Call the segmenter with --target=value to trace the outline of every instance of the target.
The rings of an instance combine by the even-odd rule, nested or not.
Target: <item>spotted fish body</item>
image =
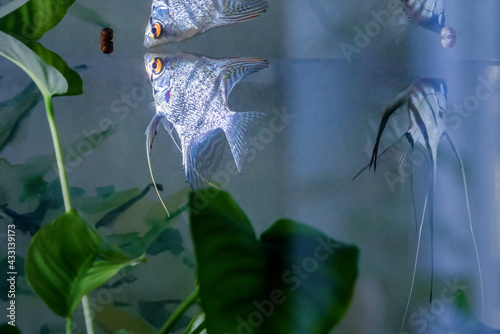
[[[249,20],[257,17],[266,10],[267,4],[266,0],[153,0],[151,10],[151,15],[146,29],[144,41],[144,46],[149,48],[169,43],[180,42],[205,32],[216,27],[231,25],[243,21]]]
[[[145,57],[146,68],[151,80],[156,109],[156,114],[147,130],[147,142],[150,149],[158,124],[162,122],[173,138],[172,125],[180,140],[180,149],[183,155],[183,165],[187,182],[194,188],[206,187],[207,179],[215,169],[221,157],[226,138],[228,142],[238,170],[242,171],[244,161],[248,148],[245,138],[247,131],[265,114],[260,112],[234,112],[229,109],[227,99],[234,85],[243,78],[268,66],[268,61],[255,58],[240,58],[214,59],[186,54],[162,55],[147,53]]]
[[[411,157],[417,147],[425,152],[430,162],[429,164],[428,185],[418,235],[417,248],[410,291],[401,330],[403,329],[413,289],[419,253],[422,228],[426,211],[428,211],[428,217],[431,234],[431,264],[433,268],[433,219],[434,197],[437,162],[437,152],[441,138],[445,137],[453,150],[458,160],[462,173],[471,234],[475,249],[481,287],[481,296],[483,296],[482,276],[476,241],[473,230],[468,198],[465,174],[463,163],[458,150],[450,134],[446,131],[445,120],[447,89],[446,83],[442,79],[419,78],[402,91],[385,109],[380,125],[370,164],[366,166],[357,174],[355,178],[366,169],[376,168],[378,160],[388,165],[402,177],[412,175]],[[378,150],[381,137],[391,115],[403,107],[407,108],[409,119],[409,128],[403,136],[379,155]],[[433,269],[431,273],[431,279],[430,302],[432,299]]]

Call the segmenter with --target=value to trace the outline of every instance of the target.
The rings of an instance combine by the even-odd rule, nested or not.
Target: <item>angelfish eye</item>
[[[155,58],[151,61],[150,65],[152,72],[154,75],[158,75],[162,72],[164,68],[162,60],[159,58]]]
[[[157,22],[156,22],[151,25],[150,37],[153,37],[151,38],[156,39],[160,37],[162,33],[163,27],[161,23]]]

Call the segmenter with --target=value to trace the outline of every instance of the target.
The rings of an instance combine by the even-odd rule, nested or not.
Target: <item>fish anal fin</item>
[[[219,128],[216,128],[192,141],[186,149],[186,166],[185,171],[186,181],[190,184],[193,189],[199,189],[205,187],[206,184],[213,186],[213,184],[208,180],[218,167],[222,158],[225,146],[226,137],[223,130]]]
[[[223,0],[220,9],[221,11],[219,19],[221,23],[227,25],[237,23],[243,21],[249,20],[258,17],[262,13],[266,11],[267,7],[267,0]]]
[[[259,122],[259,120],[267,114],[260,112],[234,112],[229,118],[223,128],[238,170],[241,174],[243,168],[243,164],[248,151],[248,146],[246,138],[248,131]]]

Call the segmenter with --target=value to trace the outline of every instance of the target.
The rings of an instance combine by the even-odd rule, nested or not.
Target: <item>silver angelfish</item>
[[[162,123],[182,153],[186,181],[195,189],[211,184],[207,179],[216,169],[221,157],[227,138],[238,172],[242,172],[244,160],[248,152],[246,133],[266,114],[262,112],[232,112],[228,106],[228,97],[235,84],[248,75],[268,67],[268,61],[257,58],[236,58],[216,59],[188,54],[163,55],[147,53],[144,57],[146,69],[152,85],[156,113],[146,131],[148,165],[153,141],[160,123]],[[180,142],[178,145],[173,130],[175,130]]]
[[[426,154],[429,160],[428,186],[420,223],[418,229],[418,239],[411,285],[401,328],[403,330],[413,290],[420,248],[421,234],[427,208],[431,233],[431,278],[430,303],[432,299],[433,273],[433,210],[438,147],[442,137],[446,138],[457,158],[462,173],[470,230],[474,246],[479,275],[482,305],[484,310],[484,298],[481,267],[471,217],[465,172],[461,156],[450,134],[446,131],[445,118],[447,95],[447,87],[444,80],[431,78],[418,78],[399,94],[385,109],[379,128],[370,163],[362,169],[354,178],[358,177],[364,170],[373,168],[376,172],[377,160],[386,164],[401,177],[413,176],[411,159],[415,149],[420,149]],[[407,108],[410,123],[407,131],[394,143],[379,155],[378,153],[380,140],[389,119],[392,114],[403,107]]]
[[[151,10],[151,15],[145,33],[144,42],[144,46],[149,48],[169,43],[180,42],[205,32],[216,27],[226,26],[258,17],[262,13],[266,11],[267,5],[267,0],[153,0]]]
[[[446,20],[443,2],[445,0],[401,0],[401,5],[409,17],[418,25],[435,32],[441,34],[442,38],[441,42],[443,47],[450,48],[456,44],[456,33],[454,29],[446,26]]]

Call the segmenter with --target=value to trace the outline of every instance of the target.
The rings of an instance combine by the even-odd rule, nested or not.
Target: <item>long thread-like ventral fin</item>
[[[154,139],[156,135],[159,124],[163,117],[157,114],[155,114],[146,131],[146,144],[147,158],[148,166],[151,178],[157,195],[161,202],[169,218],[170,216],[169,212],[160,194],[153,175],[150,159],[151,152]]]
[[[445,136],[453,150],[456,156],[460,166],[463,180],[467,211],[468,212],[469,224],[472,239],[474,246],[479,275],[480,282],[481,300],[481,319],[485,318],[484,317],[484,291],[482,273],[477,244],[474,231],[472,222],[470,206],[468,196],[467,184],[466,179],[464,166],[463,161],[459,152],[451,136],[445,131],[443,134]]]

